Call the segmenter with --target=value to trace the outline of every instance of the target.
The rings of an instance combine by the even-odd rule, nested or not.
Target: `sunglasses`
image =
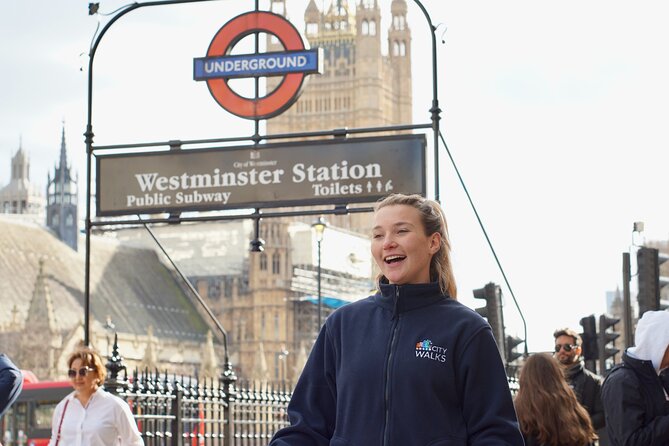
[[[567,352],[570,352],[578,347],[578,345],[572,344],[556,344],[555,347],[555,352],[557,353],[562,349],[563,349]]]
[[[91,371],[95,370],[95,368],[87,367],[82,367],[77,370],[71,369],[70,368],[67,372],[67,376],[72,379],[76,377],[78,373],[79,377],[85,377],[89,371]]]

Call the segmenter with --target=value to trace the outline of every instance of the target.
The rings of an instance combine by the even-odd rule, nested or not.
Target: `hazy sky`
[[[438,30],[438,80],[443,132],[528,322],[530,351],[551,348],[553,328],[566,325],[577,326],[581,316],[604,311],[605,292],[621,286],[621,253],[631,250],[633,221],[644,221],[648,239],[668,239],[667,182],[669,163],[669,62],[669,4],[662,1],[627,2],[615,1],[465,1],[423,0]],[[192,58],[203,56],[215,32],[230,18],[253,7],[250,1],[222,0],[188,5],[146,8],[131,13],[111,27],[97,52],[94,71],[93,124],[96,144],[106,144],[251,135],[252,124],[229,115],[214,102],[205,86],[192,80]],[[65,123],[69,155],[81,179],[80,194],[84,194],[87,53],[98,19],[87,15],[87,2],[76,0],[1,0],[0,13],[0,186],[9,181],[10,156],[17,150],[20,138],[31,158],[31,179],[43,189],[47,172],[58,158],[62,119]],[[490,281],[504,283],[443,147],[440,153],[441,198],[449,221],[460,300],[471,306],[479,306],[470,293]],[[429,123],[432,95],[430,32],[419,8],[409,0],[408,11],[413,40],[414,123]],[[506,323],[510,332],[523,332],[509,293],[504,287]],[[287,0],[289,15],[301,31],[305,0]],[[100,10],[107,14],[125,3],[102,0]],[[390,1],[380,0],[385,21],[380,29],[387,30]]]

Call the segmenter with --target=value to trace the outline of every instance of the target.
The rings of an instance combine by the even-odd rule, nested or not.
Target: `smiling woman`
[[[276,433],[270,446],[343,445],[494,445],[522,446],[523,442],[518,426],[504,369],[489,325],[476,313],[455,300],[456,289],[450,258],[450,246],[445,219],[439,203],[416,195],[392,194],[377,204],[372,232],[371,251],[380,271],[375,295],[340,308],[326,320],[294,392],[288,409],[291,425]]]

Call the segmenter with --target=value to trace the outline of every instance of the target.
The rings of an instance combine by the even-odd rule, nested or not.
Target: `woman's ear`
[[[435,232],[430,238],[430,242],[429,249],[430,254],[433,255],[437,252],[438,252],[441,246],[441,235],[439,232]]]

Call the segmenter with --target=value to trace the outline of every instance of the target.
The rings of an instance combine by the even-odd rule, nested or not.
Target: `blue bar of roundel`
[[[220,78],[247,77],[278,75],[283,75],[291,73],[314,73],[319,71],[318,49],[301,51],[281,52],[198,58],[194,58],[194,80],[204,80]],[[289,59],[296,61],[298,66],[288,67]]]

